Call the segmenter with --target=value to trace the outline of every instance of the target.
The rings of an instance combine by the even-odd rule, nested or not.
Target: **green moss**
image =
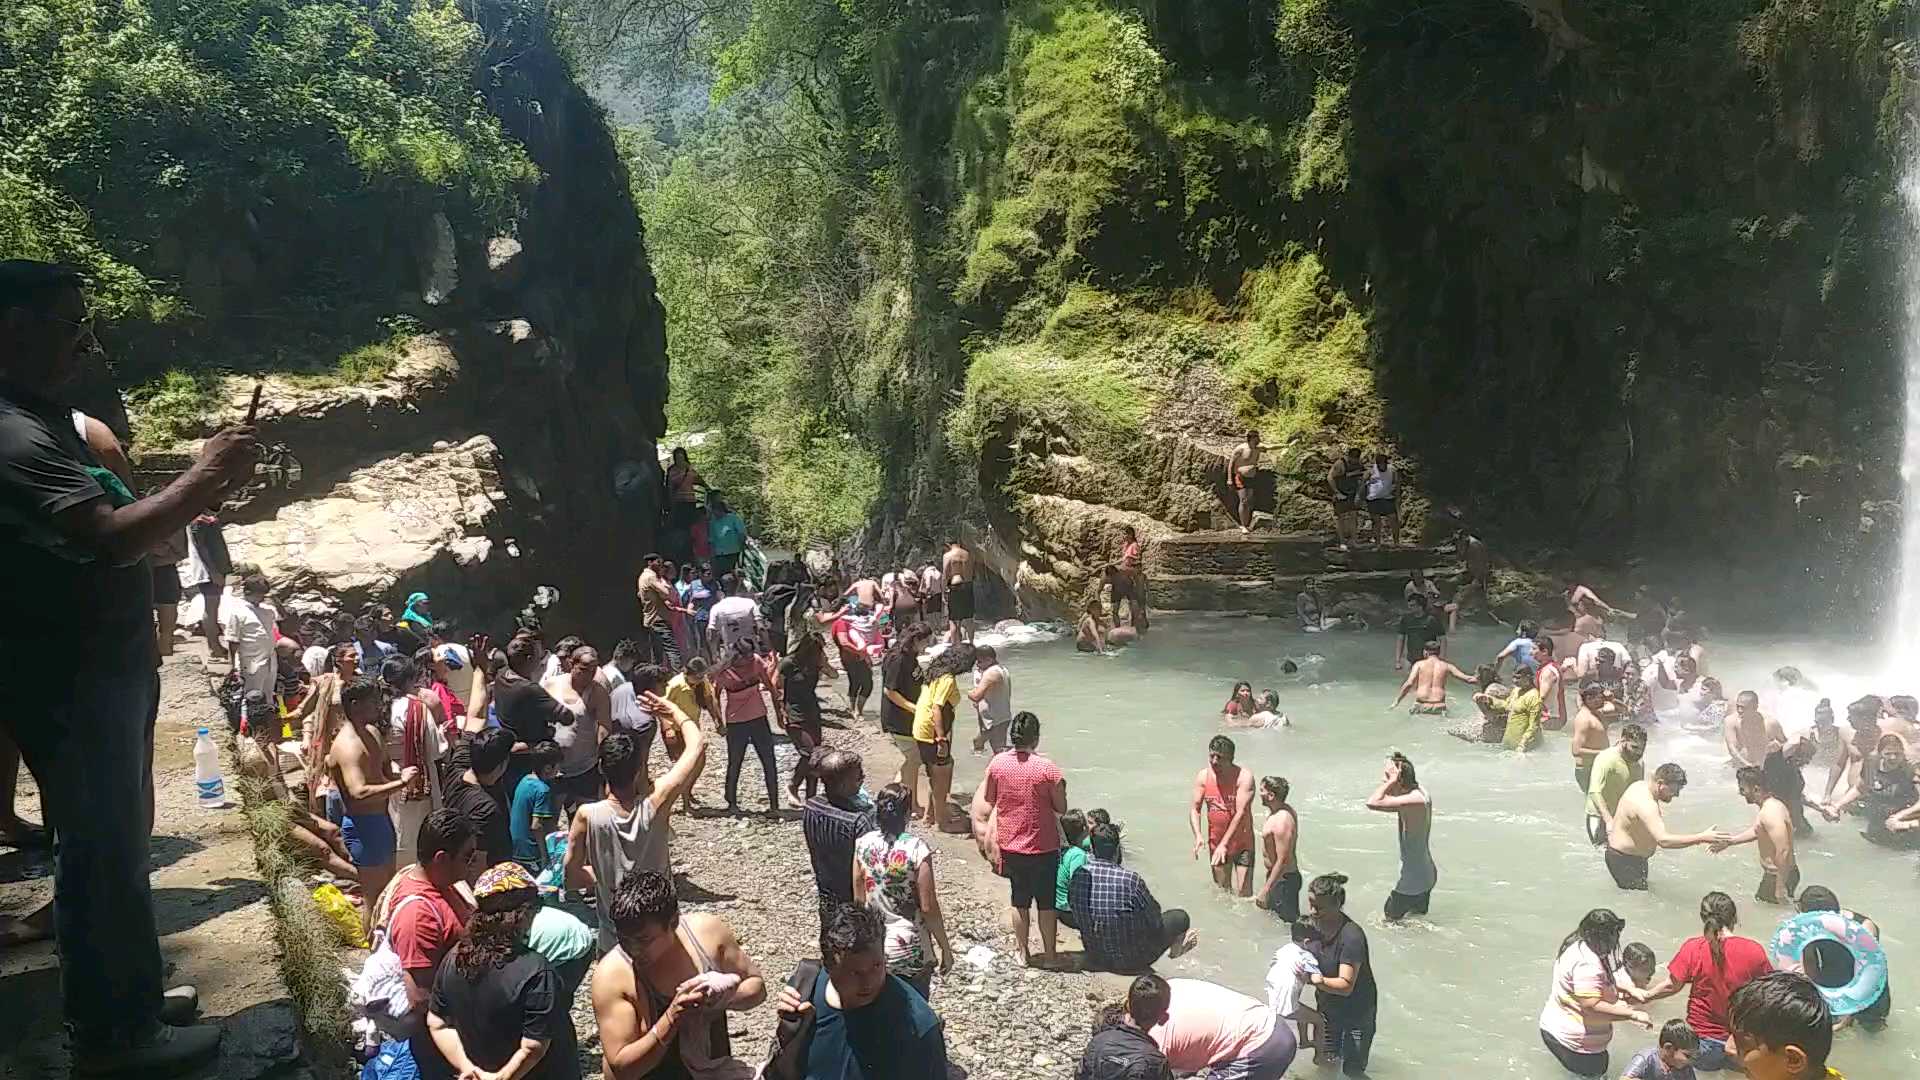
[[[403,338],[397,337],[386,341],[372,343],[355,348],[341,355],[335,363],[332,374],[343,383],[360,385],[382,381],[389,377],[404,354],[407,341]]]
[[[1249,320],[1242,349],[1227,371],[1243,415],[1259,427],[1270,444],[1330,445],[1336,441],[1378,442],[1382,435],[1381,403],[1374,386],[1369,360],[1367,319],[1330,280],[1317,256],[1308,252],[1246,277],[1241,298]]]
[[[203,431],[207,418],[219,402],[223,377],[216,372],[175,368],[167,371],[160,377],[132,387],[126,392],[126,403],[136,451],[165,447],[196,436]]]
[[[1332,192],[1344,191],[1348,181],[1346,142],[1349,135],[1350,118],[1348,107],[1350,89],[1348,83],[1323,79],[1315,88],[1312,110],[1301,125],[1295,142],[1297,159],[1291,187],[1294,198],[1303,198],[1314,190]]]
[[[765,496],[766,524],[775,539],[796,549],[814,541],[835,542],[852,535],[871,521],[881,494],[881,470],[878,458],[847,436],[818,436],[778,451],[770,466]]]

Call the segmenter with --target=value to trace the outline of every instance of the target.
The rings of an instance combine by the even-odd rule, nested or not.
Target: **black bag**
[[[779,1014],[770,1055],[760,1074],[761,1080],[806,1080],[808,1059],[816,1015],[815,1010],[809,1009],[798,1015]],[[821,973],[821,965],[819,960],[801,960],[787,984],[801,994],[803,1000],[810,1000]]]

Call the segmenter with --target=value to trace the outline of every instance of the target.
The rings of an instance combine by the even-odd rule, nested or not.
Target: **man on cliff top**
[[[10,568],[10,602],[35,616],[0,626],[0,716],[39,782],[48,822],[57,830],[55,932],[60,947],[63,1002],[77,1073],[151,1075],[184,1066],[214,1051],[221,1033],[215,1026],[170,1027],[164,1021],[162,967],[149,880],[149,838],[152,822],[152,741],[159,687],[146,553],[187,525],[253,469],[259,447],[251,426],[228,428],[208,439],[194,465],[159,493],[139,500],[111,490],[97,476],[101,464],[76,431],[72,408],[55,397],[83,360],[98,350],[79,272],[45,262],[0,261],[0,561]]]

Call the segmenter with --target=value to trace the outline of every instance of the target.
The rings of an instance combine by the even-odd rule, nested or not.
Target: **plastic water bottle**
[[[203,727],[198,729],[194,751],[195,775],[199,807],[205,809],[218,809],[226,806],[219,751],[210,734],[210,729]]]

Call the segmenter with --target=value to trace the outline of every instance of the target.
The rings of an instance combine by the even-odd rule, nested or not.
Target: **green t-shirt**
[[[1642,763],[1628,763],[1615,746],[1603,751],[1595,757],[1588,790],[1587,813],[1601,815],[1601,806],[1605,806],[1608,814],[1615,812],[1624,793],[1631,784],[1643,778],[1644,768]]]
[[[597,940],[595,931],[577,917],[559,908],[542,904],[536,913],[528,932],[528,947],[557,966],[590,954]]]
[[[1057,876],[1056,899],[1056,909],[1062,911],[1070,910],[1068,902],[1068,887],[1074,872],[1088,861],[1089,855],[1085,848],[1078,846],[1068,846],[1062,851]]]

